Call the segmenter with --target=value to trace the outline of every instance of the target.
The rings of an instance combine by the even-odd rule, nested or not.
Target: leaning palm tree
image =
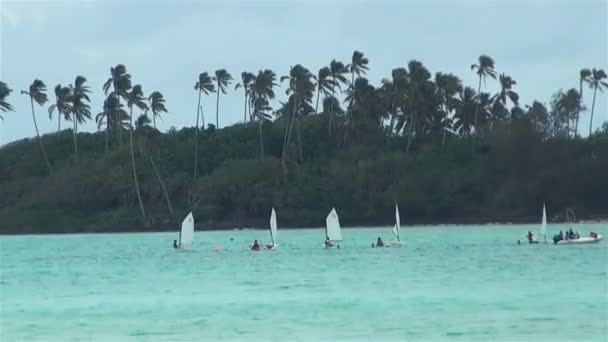
[[[111,67],[111,75],[102,87],[106,96],[110,93],[110,88],[112,88],[112,93],[114,93],[120,104],[120,98],[127,99],[128,93],[132,86],[131,83],[131,75],[127,71],[125,65],[119,64],[114,67]],[[122,136],[121,131],[119,126],[116,126],[119,135],[118,136],[120,144],[122,144]]]
[[[244,92],[244,124],[247,120],[247,112],[249,101],[248,103],[249,89],[251,84],[254,80],[256,77],[253,73],[247,72],[243,72],[242,71],[241,76],[242,81],[236,84],[234,88],[236,90],[242,87]]]
[[[53,112],[57,111],[58,127],[58,133],[61,129],[61,117],[62,115],[67,118],[71,109],[69,103],[69,99],[71,92],[70,87],[62,87],[59,83],[54,89],[56,97],[56,102],[48,108],[49,119],[52,119]]]
[[[139,204],[142,215],[145,220],[146,215],[141,196],[135,163],[133,143],[133,106],[134,106],[141,110],[147,110],[146,98],[144,96],[143,91],[141,85],[137,85],[133,86],[132,90],[127,94],[127,106],[129,109],[130,128],[129,133],[130,144],[131,160],[134,181]]]
[[[35,129],[44,159],[48,169],[50,173],[52,170],[41,136],[40,136],[37,124],[34,107],[34,103],[35,103],[41,106],[47,102],[48,98],[46,92],[47,89],[43,81],[35,79],[27,91],[23,90],[22,89],[21,94],[25,94],[30,97],[32,113]]]
[[[331,78],[331,72],[328,67],[324,67],[319,69],[317,77],[317,97],[316,101],[315,112],[318,113],[318,111],[320,96],[322,94],[326,97],[330,95],[332,90],[332,86],[334,82]]]
[[[82,76],[77,76],[75,80],[74,86],[70,85],[70,105],[69,116],[73,123],[74,150],[75,162],[78,163],[78,146],[77,141],[78,129],[78,125],[84,123],[91,118],[90,105],[89,106],[90,99],[88,94],[90,93],[90,88],[85,84],[86,78]]]
[[[591,135],[592,131],[593,120],[595,103],[597,90],[600,90],[601,93],[604,89],[608,88],[608,84],[604,79],[608,78],[608,76],[603,69],[597,69],[593,68],[589,77],[585,80],[589,87],[595,91],[593,96],[591,113],[589,131],[589,135]]]
[[[156,117],[161,118],[161,113],[166,113],[168,112],[165,105],[165,99],[161,93],[155,90],[148,99],[149,103],[149,108],[152,113],[153,125],[154,129],[156,129]]]
[[[583,95],[583,83],[585,83],[587,79],[591,76],[591,70],[587,69],[588,68],[584,68],[580,70],[579,75],[579,93],[581,97],[581,101],[582,101]],[[580,108],[579,110],[576,114],[575,129],[574,135],[575,133],[575,139],[578,135],[578,124],[580,116]]]
[[[335,89],[337,86],[340,90],[340,84],[345,84],[348,82],[345,75],[348,71],[345,65],[341,62],[334,59],[330,62],[329,70],[330,68],[330,73],[332,82],[331,87],[331,97],[335,98]],[[333,100],[330,107],[329,132],[330,137],[331,136],[333,115],[334,112],[333,107]]]
[[[198,91],[198,99],[197,114],[195,132],[194,160],[194,178],[198,177],[197,176],[198,146],[199,122],[199,118],[202,112],[201,100],[201,96],[204,92],[205,96],[216,91],[213,82],[213,78],[206,72],[202,72],[204,73],[199,74],[198,81],[195,85],[194,89]]]
[[[494,69],[495,64],[493,59],[486,55],[481,55],[478,59],[478,64],[471,64],[471,70],[475,71],[479,78],[477,94],[481,94],[481,87],[482,79],[485,83],[486,78],[489,77],[496,79],[496,72]],[[479,110],[479,103],[476,107],[473,124],[475,129],[477,129],[477,117]]]
[[[216,112],[216,128],[219,129],[219,104],[220,92],[226,95],[226,87],[229,86],[233,79],[231,75],[225,69],[215,70],[215,77],[213,78],[217,83],[217,89]]]
[[[273,88],[278,84],[275,83],[276,79],[276,74],[267,68],[266,70],[260,70],[258,73],[250,83],[249,88],[245,91],[250,94],[250,104],[253,109],[253,117],[251,118],[258,121],[260,143],[261,159],[264,159],[264,146],[262,130],[262,125],[264,121],[270,120],[270,115],[267,113],[272,109],[269,105],[270,100],[274,99],[275,95]]]
[[[0,82],[0,111],[4,112],[13,111],[14,109],[12,105],[6,101],[6,99],[10,94],[13,90],[9,88],[7,84],[1,81]],[[4,120],[3,119],[3,118],[0,114],[0,119]]]

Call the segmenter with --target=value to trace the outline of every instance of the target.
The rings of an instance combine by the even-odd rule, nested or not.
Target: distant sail
[[[545,204],[543,204],[543,208],[542,221],[540,231],[540,235],[544,236],[546,235],[547,223],[546,211]]]
[[[272,209],[270,219],[270,234],[272,245],[274,246],[276,245],[277,233],[277,224],[276,213],[273,207]]]
[[[187,249],[191,247],[193,242],[194,236],[194,219],[191,211],[183,221],[181,225],[180,238],[179,243],[179,247],[182,248]]]
[[[342,241],[341,229],[339,220],[338,215],[334,207],[331,211],[326,218],[326,235],[330,241]]]
[[[395,225],[392,230],[393,235],[396,237],[397,241],[400,241],[400,216],[398,207],[396,204],[395,213]]]

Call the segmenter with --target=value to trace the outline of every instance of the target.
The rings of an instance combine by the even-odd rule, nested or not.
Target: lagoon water
[[[295,341],[382,341],[427,340],[608,341],[608,241],[587,245],[556,246],[552,244],[518,246],[515,242],[532,226],[443,227],[402,229],[404,244],[401,248],[371,249],[370,244],[378,235],[390,240],[390,229],[347,229],[343,231],[345,240],[341,250],[322,250],[323,230],[279,230],[279,250],[252,253],[246,249],[253,239],[268,240],[266,231],[197,232],[193,251],[176,253],[171,246],[176,234],[109,234],[0,237],[0,341],[266,341],[270,340]],[[585,235],[592,230],[608,237],[608,225],[576,225],[574,229]],[[548,230],[551,235],[566,226],[550,225]]]

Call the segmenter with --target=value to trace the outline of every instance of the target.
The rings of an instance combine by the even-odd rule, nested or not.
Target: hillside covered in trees
[[[78,125],[94,116],[87,97],[91,90],[82,76],[77,77],[73,86],[55,88],[56,100],[48,111],[73,123],[73,128],[8,144],[0,149],[0,233],[143,231],[174,229],[188,211],[193,210],[199,229],[266,226],[271,206],[277,209],[280,226],[300,227],[323,226],[326,214],[335,205],[344,225],[391,224],[395,202],[399,204],[403,224],[537,221],[543,202],[547,203],[550,220],[561,220],[568,207],[580,218],[608,217],[608,123],[585,138],[579,135],[578,119],[586,109],[582,104],[583,85],[598,97],[606,84],[604,71],[582,69],[579,89],[558,90],[548,106],[536,101],[527,106],[519,103],[514,80],[494,70],[494,61],[483,55],[471,68],[479,77],[478,90],[465,86],[453,74],[431,74],[420,61],[412,61],[405,67],[396,69],[379,86],[372,85],[365,77],[368,60],[357,51],[348,65],[334,60],[315,74],[297,64],[282,78],[267,69],[256,74],[244,72],[236,88],[244,89],[243,122],[219,129],[211,123],[202,129],[200,97],[217,91],[217,123],[220,97],[231,85],[232,78],[226,70],[218,70],[214,76],[201,72],[195,86],[199,102],[195,127],[158,132],[153,121],[166,111],[165,100],[159,91],[145,97],[141,85],[131,85],[131,76],[122,64],[112,68],[110,77],[103,88],[108,97],[96,117],[100,130],[95,133],[78,133]],[[31,98],[34,121],[38,105],[47,105],[46,85],[38,79],[23,94]],[[0,107],[5,115],[10,115],[9,86],[0,82]],[[496,95],[483,92],[481,88],[484,79],[497,79],[502,89]],[[287,102],[272,106],[277,91],[287,92]]]

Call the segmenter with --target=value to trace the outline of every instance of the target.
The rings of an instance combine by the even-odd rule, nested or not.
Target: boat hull
[[[599,242],[603,239],[603,235],[599,235],[595,238],[591,237],[582,237],[578,239],[564,240],[559,241],[558,240],[557,245],[578,244],[584,244],[595,243]]]

